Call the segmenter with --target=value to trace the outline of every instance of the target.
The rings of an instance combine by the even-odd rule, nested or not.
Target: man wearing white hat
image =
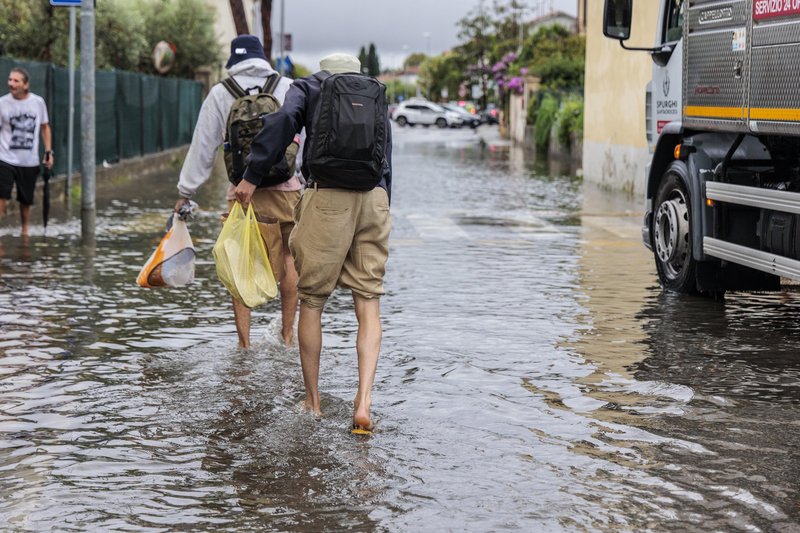
[[[288,238],[294,225],[292,215],[294,207],[299,200],[302,184],[296,175],[284,183],[259,189],[255,196],[254,204],[259,214],[277,219],[281,230],[260,225],[270,256],[276,278],[279,282],[281,305],[281,334],[285,344],[291,345],[293,341],[295,317],[298,303],[296,286],[297,276],[293,259],[288,249]],[[189,150],[180,173],[178,186],[179,197],[174,210],[178,212],[210,177],[218,147],[223,144],[227,119],[235,99],[221,82],[212,87],[201,108]],[[279,75],[268,62],[259,39],[253,35],[240,35],[232,40],[230,56],[226,66],[229,75],[244,91],[261,90],[268,78]],[[250,345],[251,310],[233,297],[234,316],[240,346],[247,349]],[[281,76],[272,93],[281,104],[292,80]],[[234,186],[228,188],[227,199],[232,205]]]
[[[354,406],[353,433],[370,433],[374,427],[370,412],[372,391],[381,343],[380,298],[384,293],[383,280],[388,253],[388,238],[391,226],[389,207],[392,177],[391,160],[391,131],[385,100],[385,87],[376,80],[360,75],[361,65],[357,58],[346,54],[334,54],[321,59],[319,73],[295,81],[287,93],[282,109],[264,118],[263,128],[252,143],[250,163],[234,193],[241,202],[248,202],[261,176],[280,160],[280,155],[296,133],[305,127],[307,136],[303,152],[302,172],[307,181],[307,187],[295,212],[296,226],[290,238],[290,246],[299,275],[298,291],[301,304],[298,333],[301,360],[306,391],[305,407],[316,414],[321,414],[318,380],[322,337],[321,318],[325,302],[337,285],[351,290],[359,326],[356,343],[359,381]],[[325,123],[322,117],[328,113],[339,113],[344,107],[359,127],[337,132],[343,144],[371,143],[370,172],[337,175],[335,162],[326,167],[318,155],[321,146],[328,143],[327,132],[313,131]],[[327,80],[340,80],[372,91],[351,101],[337,100],[338,111],[327,98],[334,83]],[[356,74],[343,77],[336,74]],[[324,90],[326,99],[320,98]]]

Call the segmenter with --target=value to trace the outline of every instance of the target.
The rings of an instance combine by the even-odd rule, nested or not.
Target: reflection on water
[[[189,226],[199,253],[195,283],[180,290],[145,290],[133,280],[158,241],[174,197],[174,175],[140,178],[98,191],[98,235],[95,247],[80,247],[78,224],[55,205],[47,236],[35,231],[24,244],[7,225],[0,229],[0,521],[13,531],[69,530],[130,531],[187,529],[212,531],[377,530],[400,531],[465,530],[795,530],[800,516],[798,469],[800,363],[797,353],[799,294],[731,295],[723,303],[662,294],[656,285],[651,259],[640,243],[637,203],[600,193],[557,170],[548,172],[516,148],[479,142],[474,131],[396,130],[393,229],[386,298],[382,301],[385,335],[373,402],[379,431],[369,440],[347,434],[356,381],[352,303],[348,294],[336,293],[327,306],[321,382],[324,416],[318,420],[297,409],[303,389],[296,349],[284,349],[278,339],[276,301],[254,312],[254,349],[238,350],[227,297],[215,274],[210,251],[217,233],[225,182],[218,174],[198,199],[203,208]]]

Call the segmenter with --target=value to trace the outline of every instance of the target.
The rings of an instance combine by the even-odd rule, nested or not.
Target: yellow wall
[[[651,77],[652,61],[648,53],[623,50],[617,41],[604,37],[602,32],[604,1],[592,0],[587,3],[584,141],[584,173],[586,180],[637,193],[648,157],[645,130],[645,88]],[[650,47],[654,44],[659,5],[659,0],[639,0],[634,2],[633,26],[628,46]]]

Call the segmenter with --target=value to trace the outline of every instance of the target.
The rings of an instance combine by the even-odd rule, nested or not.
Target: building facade
[[[652,73],[652,62],[649,53],[623,50],[616,40],[606,38],[602,33],[604,2],[599,0],[585,3],[586,31],[586,61],[585,72],[583,165],[584,179],[609,188],[627,191],[638,196],[644,194],[645,169],[649,159],[645,128],[645,90]],[[630,46],[651,47],[655,40],[659,2],[649,0],[635,2],[631,38],[626,44]]]

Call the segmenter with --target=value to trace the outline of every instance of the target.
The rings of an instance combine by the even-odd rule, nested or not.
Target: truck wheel
[[[659,280],[663,288],[681,293],[696,293],[696,262],[692,256],[692,242],[691,231],[692,217],[689,194],[680,178],[680,170],[676,167],[683,163],[675,162],[670,165],[661,181],[656,198],[652,232],[653,249]]]

